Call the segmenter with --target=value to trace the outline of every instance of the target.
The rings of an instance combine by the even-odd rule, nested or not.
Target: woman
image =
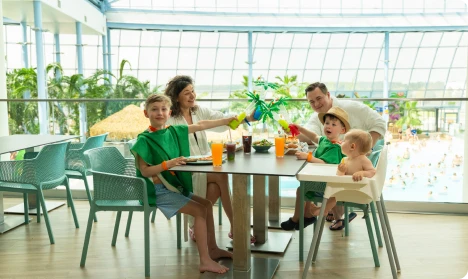
[[[180,75],[173,78],[167,85],[164,93],[172,100],[171,115],[167,125],[186,125],[195,124],[202,120],[214,120],[226,117],[220,111],[216,111],[196,105],[196,94],[194,90],[192,77]],[[229,188],[228,175],[211,173],[210,174],[198,173],[192,175],[194,194],[207,198],[213,205],[220,196],[225,212],[230,222],[231,228],[228,237],[233,238],[232,232],[233,216]],[[198,132],[189,134],[190,152],[190,156],[204,155],[210,153],[210,147],[208,143],[205,131]],[[191,239],[195,241],[195,236],[193,230],[193,222],[190,218],[190,228],[189,232]],[[212,129],[212,131],[223,132],[229,129],[228,125]],[[255,242],[255,239],[252,235],[251,242]],[[248,116],[248,122],[254,117]]]

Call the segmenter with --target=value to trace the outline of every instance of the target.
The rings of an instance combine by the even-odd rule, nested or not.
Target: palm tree
[[[120,64],[119,74],[113,91],[109,98],[143,98],[149,95],[151,92],[149,89],[149,81],[142,82],[135,77],[130,75],[124,75],[125,64],[128,64],[131,71],[131,66],[130,62],[126,60],[122,60]],[[108,114],[111,114],[121,110],[126,106],[130,104],[134,104],[139,105],[139,102],[130,102],[125,104],[120,102],[110,102],[108,108]],[[159,87],[156,87],[155,91],[159,90]]]
[[[38,116],[38,106],[37,102],[8,102],[8,111],[11,121],[9,121],[9,128],[12,133],[31,133],[35,134],[39,133]],[[23,99],[23,94],[28,91],[30,92],[30,98],[37,98],[37,74],[35,68],[14,69],[11,73],[7,73],[7,97],[10,99]]]

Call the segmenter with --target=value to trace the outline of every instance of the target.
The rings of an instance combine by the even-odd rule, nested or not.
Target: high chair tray
[[[367,184],[374,179],[364,178],[360,181],[357,182],[353,181],[352,176],[348,175],[340,176],[336,175],[337,167],[339,165],[333,164],[324,164],[308,163],[296,176],[299,181],[312,181],[332,183],[354,184],[358,185]]]

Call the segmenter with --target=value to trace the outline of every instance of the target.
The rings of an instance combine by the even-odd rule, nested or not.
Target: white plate
[[[190,162],[186,162],[187,165],[210,165],[212,164],[212,160],[207,161],[203,160],[205,161],[198,161]],[[207,155],[191,156],[187,158],[202,158],[207,157],[212,155],[209,154]],[[226,161],[227,157],[226,155],[223,155],[222,160],[223,162]]]

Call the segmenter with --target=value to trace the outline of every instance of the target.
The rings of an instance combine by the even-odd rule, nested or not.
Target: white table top
[[[26,149],[39,146],[73,139],[80,137],[73,135],[34,135],[24,134],[22,135],[12,135],[8,136],[0,137],[0,154]]]

